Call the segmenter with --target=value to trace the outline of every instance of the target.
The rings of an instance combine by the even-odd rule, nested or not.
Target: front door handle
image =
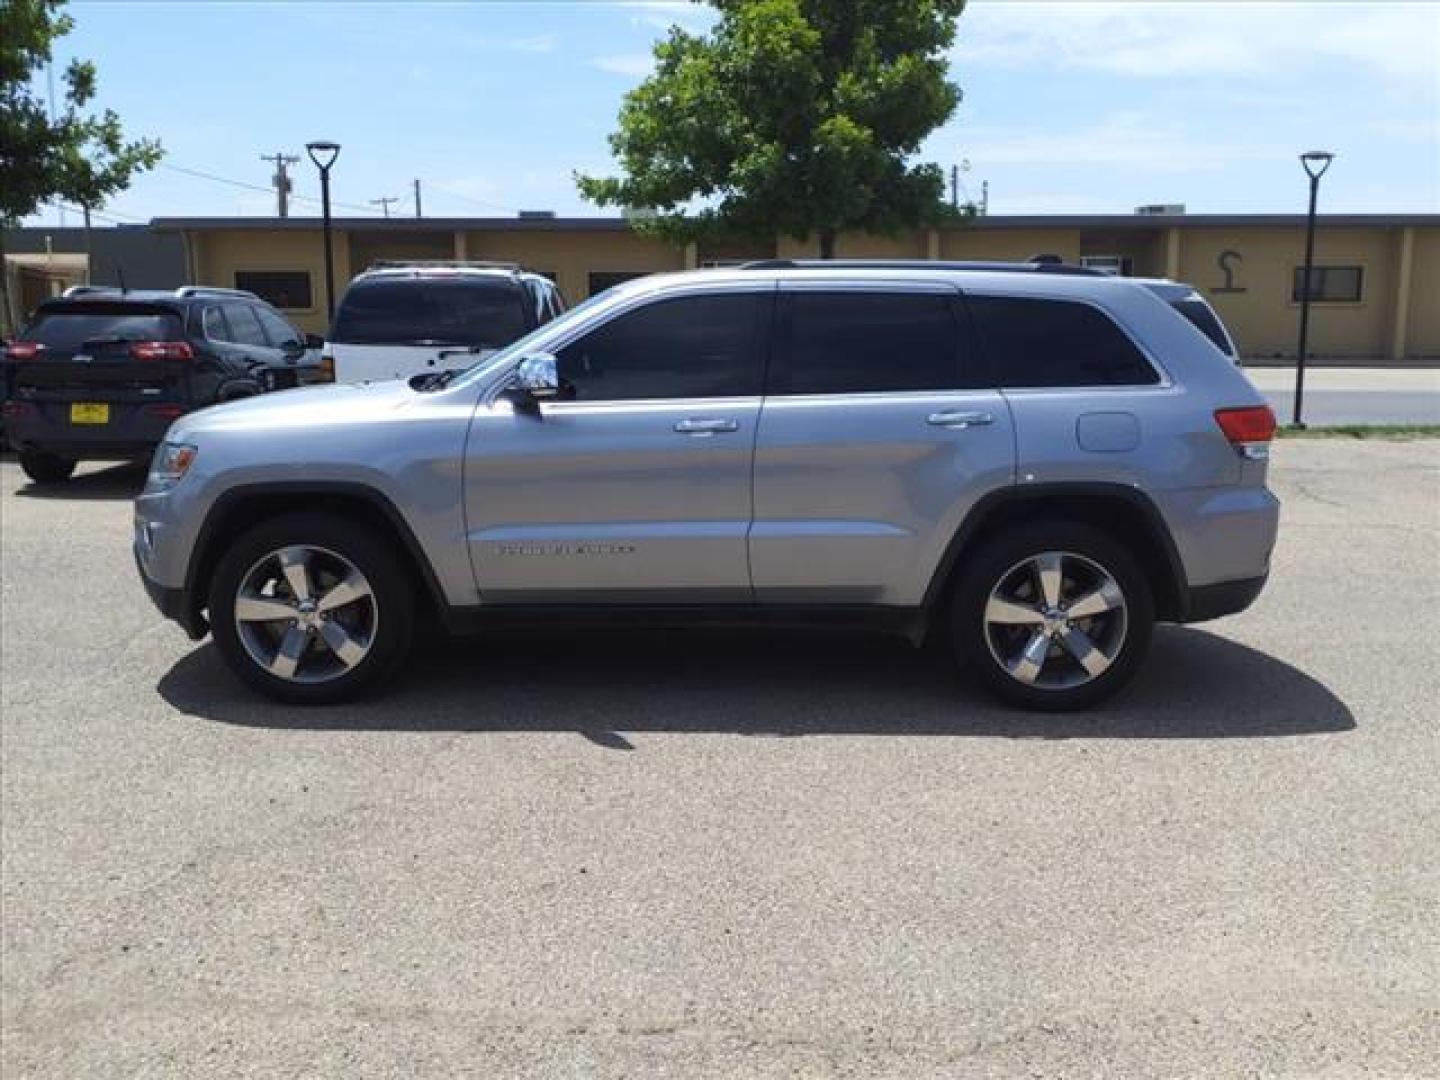
[[[736,432],[739,428],[739,422],[733,419],[713,418],[689,418],[677,422],[674,426],[674,430],[678,433],[693,435],[708,435],[725,432]]]
[[[992,413],[980,411],[943,411],[930,414],[927,418],[928,425],[962,429],[975,426],[988,425],[994,423],[995,418]]]

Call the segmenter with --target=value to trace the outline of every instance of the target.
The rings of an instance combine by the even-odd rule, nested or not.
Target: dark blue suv
[[[27,475],[38,484],[66,481],[80,460],[122,460],[148,457],[176,417],[200,408],[310,381],[318,368],[319,337],[304,334],[254,293],[189,285],[170,292],[130,291],[81,286],[40,305],[19,337],[5,347],[3,408],[6,432]]]

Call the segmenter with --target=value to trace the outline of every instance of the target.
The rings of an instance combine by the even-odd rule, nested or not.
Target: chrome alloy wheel
[[[1020,561],[1003,574],[989,596],[984,613],[985,637],[994,660],[1020,683],[1041,689],[1068,690],[1096,679],[1111,667],[1124,645],[1127,627],[1127,609],[1124,595],[1114,577],[1095,561],[1070,552],[1044,552]]]
[[[343,675],[366,658],[375,639],[379,613],[370,581],[348,559],[328,549],[296,544],[276,550],[256,561],[243,577],[235,598],[234,617],[238,638],[248,655],[260,668],[281,679],[301,683],[322,683]]]

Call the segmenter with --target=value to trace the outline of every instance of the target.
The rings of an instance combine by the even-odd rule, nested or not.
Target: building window
[[[1359,266],[1314,266],[1311,270],[1309,297],[1311,302],[1358,303],[1362,297],[1363,268]],[[1300,302],[1304,299],[1305,287],[1305,267],[1294,267],[1292,282],[1292,302]]]
[[[1133,270],[1131,257],[1123,255],[1082,255],[1080,259],[1081,266],[1097,269],[1104,273],[1119,276],[1132,276]]]
[[[235,271],[235,288],[251,292],[278,309],[307,310],[314,308],[310,274],[306,271]]]
[[[648,272],[591,272],[588,276],[588,291],[590,296],[594,296],[616,285],[642,277],[647,276]]]

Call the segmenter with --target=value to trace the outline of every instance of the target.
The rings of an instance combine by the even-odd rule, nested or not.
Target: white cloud
[[[554,51],[557,41],[556,34],[540,34],[532,36],[511,38],[505,42],[505,47],[513,51],[528,53],[548,53]]]
[[[958,69],[973,65],[1028,68],[1041,78],[1048,66],[1131,76],[1165,78],[1204,76],[1268,81],[1306,75],[1336,80],[1356,71],[1371,71],[1397,83],[1425,85],[1432,94],[1440,67],[1440,5],[1385,2],[1352,3],[1002,3],[979,0],[961,18],[955,53]]]
[[[646,27],[668,32],[671,27],[677,25],[690,32],[698,32],[707,28],[713,23],[716,13],[708,5],[689,2],[685,0],[623,0],[618,6],[635,11],[630,18],[631,26]]]
[[[642,53],[618,54],[595,57],[589,61],[593,67],[615,74],[636,78],[648,75],[653,69],[654,61],[651,55]]]

